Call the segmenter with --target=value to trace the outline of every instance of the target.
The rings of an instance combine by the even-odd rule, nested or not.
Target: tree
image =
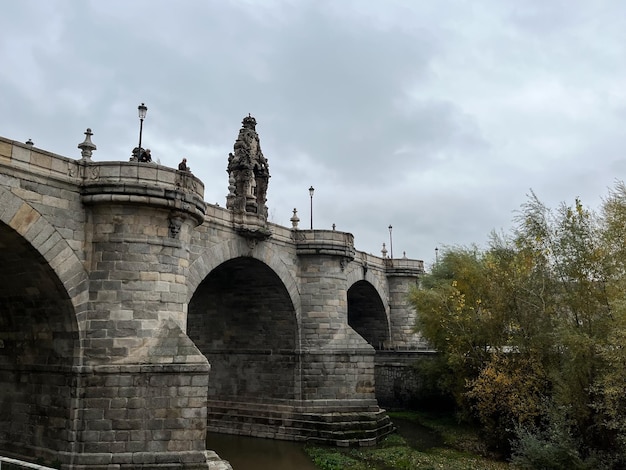
[[[489,312],[483,305],[483,293],[480,289],[485,270],[484,262],[476,248],[470,249],[459,248],[447,251],[438,264],[433,268],[433,272],[422,279],[422,289],[411,291],[411,299],[420,313],[419,318],[418,329],[443,356],[451,372],[447,383],[448,389],[444,391],[452,394],[460,405],[463,404],[466,378],[476,376],[489,355],[489,349],[501,329]]]
[[[510,429],[534,429],[549,426],[540,415],[561,413],[557,423],[566,423],[573,442],[583,442],[582,454],[596,452],[623,452],[626,447],[626,400],[623,393],[626,380],[626,259],[626,186],[619,182],[603,202],[599,215],[585,208],[577,198],[571,206],[562,204],[553,212],[532,193],[515,218],[515,229],[508,235],[492,234],[487,250],[460,247],[446,249],[433,269],[411,293],[411,300],[418,313],[417,328],[443,356],[456,380],[449,384],[460,408],[479,419],[494,442],[503,436],[513,438]]]

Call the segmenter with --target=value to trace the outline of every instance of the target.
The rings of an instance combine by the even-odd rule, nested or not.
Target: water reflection
[[[216,451],[220,457],[229,461],[234,470],[315,470],[316,468],[303,450],[304,444],[288,441],[284,441],[215,433],[207,433],[207,448]]]
[[[425,452],[434,447],[440,447],[444,445],[444,439],[440,434],[432,429],[425,426],[414,420],[393,417],[393,422],[397,429],[398,434],[405,439],[407,445],[420,451]]]

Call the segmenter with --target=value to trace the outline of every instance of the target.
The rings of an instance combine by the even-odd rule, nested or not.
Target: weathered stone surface
[[[376,397],[381,406],[392,408],[410,408],[416,405],[416,399],[427,396],[430,391],[426,389],[424,381],[416,365],[425,363],[434,360],[436,353],[430,349],[422,351],[407,351],[397,352],[383,351],[377,354],[375,363]]]
[[[207,428],[284,439],[311,439],[338,444],[374,442],[390,428],[375,399],[374,361],[377,348],[418,348],[420,339],[411,331],[415,313],[407,305],[406,293],[423,268],[418,260],[385,260],[356,251],[352,234],[335,231],[299,231],[267,223],[266,195],[269,172],[252,120],[245,121],[228,168],[236,183],[228,197],[226,209],[204,203],[202,181],[161,165],[126,162],[76,161],[0,137],[0,337],[0,451],[61,461],[66,469],[133,468],[229,468],[204,445]]]

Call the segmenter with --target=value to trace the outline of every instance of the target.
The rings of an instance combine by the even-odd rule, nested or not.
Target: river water
[[[234,470],[317,470],[304,450],[304,444],[296,442],[258,438],[216,433],[207,433],[207,448],[216,451],[221,458],[229,461]],[[443,444],[442,437],[428,428],[412,420],[394,418],[393,423],[397,427],[397,431],[406,441],[408,446],[424,451]]]
[[[216,433],[207,433],[207,448],[215,451],[221,458],[229,461],[234,470],[317,470],[304,450],[304,444],[290,441],[275,440]]]

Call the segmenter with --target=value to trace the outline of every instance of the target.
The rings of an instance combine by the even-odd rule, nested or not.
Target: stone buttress
[[[186,280],[189,234],[204,220],[203,184],[193,176],[154,164],[91,161],[90,132],[89,128],[81,160],[75,161],[14,142],[0,141],[0,165],[3,181],[0,238],[13,245],[22,259],[14,275],[4,263],[10,261],[9,252],[1,251],[2,277],[15,293],[0,291],[0,304],[14,306],[3,310],[0,332],[0,423],[13,423],[0,431],[0,447],[5,451],[28,459],[41,458],[58,464],[63,470],[146,469],[226,469],[231,467],[206,447],[206,402],[210,365],[186,334]],[[24,368],[24,346],[38,355],[28,353],[29,364]],[[37,386],[23,387],[31,378]],[[50,281],[37,282],[39,276]],[[20,300],[29,295],[27,304]]]
[[[165,171],[150,165],[130,163],[123,165],[101,166],[98,178],[83,185],[82,197],[88,216],[86,237],[92,247],[89,260],[90,281],[89,296],[91,308],[83,315],[87,333],[83,339],[84,361],[79,370],[79,390],[83,398],[75,468],[94,468],[95,463],[133,465],[137,468],[171,468],[172,463],[183,468],[206,468],[211,461],[222,466],[216,455],[206,450],[206,397],[210,367],[206,359],[186,335],[186,272],[189,261],[187,246],[192,231],[204,218],[203,186],[196,178],[183,172]],[[102,401],[108,402],[106,408],[100,412]]]

